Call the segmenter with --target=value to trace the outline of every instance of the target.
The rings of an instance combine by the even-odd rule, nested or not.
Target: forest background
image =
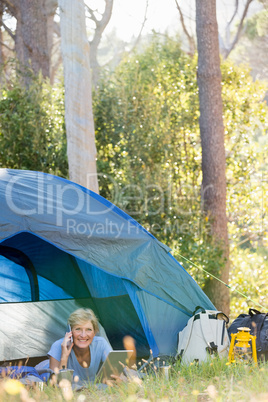
[[[211,240],[211,224],[202,207],[201,183],[202,179],[202,153],[199,124],[196,41],[191,13],[174,0],[177,22],[175,29],[145,31],[149,21],[150,1],[144,1],[144,13],[137,33],[126,42],[117,36],[115,28],[105,35],[112,12],[113,0],[102,0],[98,2],[86,2],[86,30],[91,53],[92,93],[98,186],[100,194],[127,212],[155,236],[171,248],[173,254],[204,290],[222,274],[222,250]],[[266,294],[268,289],[268,232],[267,217],[268,173],[267,169],[268,125],[267,104],[268,76],[267,61],[268,34],[267,1],[247,0],[227,3],[230,17],[226,20],[221,16],[222,33],[220,37],[223,109],[225,141],[227,192],[227,211],[230,254],[230,279],[228,284],[231,298],[231,316],[235,316],[251,307],[268,309]],[[52,38],[48,69],[20,57],[21,42],[20,17],[23,13],[18,1],[0,1],[2,26],[0,60],[2,68],[0,102],[0,167],[20,169],[39,170],[72,179],[67,155],[66,116],[66,81],[63,77],[62,57],[64,53],[62,31],[60,27],[60,9],[54,1],[47,1],[53,12],[47,13],[54,22],[48,28]],[[37,14],[30,24],[40,28],[41,24]],[[37,2],[28,3],[33,16]]]

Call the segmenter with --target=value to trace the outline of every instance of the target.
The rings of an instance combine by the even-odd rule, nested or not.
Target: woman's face
[[[79,324],[74,325],[72,328],[73,339],[74,345],[80,348],[87,348],[91,343],[95,335],[95,333],[92,322],[88,321],[87,323]]]

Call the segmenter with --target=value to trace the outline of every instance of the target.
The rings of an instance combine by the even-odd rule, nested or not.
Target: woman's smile
[[[88,347],[91,343],[95,335],[95,333],[92,322],[90,321],[87,322],[80,325],[75,325],[72,329],[74,345],[78,346]]]

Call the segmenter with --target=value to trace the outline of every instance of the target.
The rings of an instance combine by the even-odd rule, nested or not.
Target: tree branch
[[[236,0],[235,8],[234,11],[233,15],[230,20],[228,24],[228,26],[230,26],[236,15],[238,11],[239,1],[240,0]]]
[[[184,21],[184,17],[178,2],[178,0],[175,0],[176,5],[180,15],[181,24],[184,32],[188,40],[189,46],[190,52],[189,50],[190,55],[193,55],[195,51],[196,48],[195,43],[193,38],[189,33],[187,29]]]
[[[1,20],[0,23],[0,25],[2,25],[7,33],[8,33],[13,40],[15,40],[15,35],[11,30],[11,29],[7,27],[5,23]]]
[[[1,46],[2,45],[9,50],[13,52],[14,51],[14,47],[13,49],[11,48],[5,43],[1,41],[0,42]]]
[[[97,11],[92,9],[87,5],[85,3],[85,6],[88,11],[90,15],[90,19],[91,19],[95,22],[96,26],[98,22],[99,22],[96,17],[94,13],[94,11]]]
[[[105,0],[106,5],[105,8],[103,15],[101,20],[97,20],[97,21],[96,25],[100,27],[102,33],[107,25],[110,19],[112,14],[113,0]]]
[[[137,45],[141,37],[141,35],[147,20],[147,16],[148,6],[149,0],[147,0],[146,3],[144,18],[138,35],[136,39],[134,44],[129,52],[129,53],[133,51]]]
[[[146,5],[144,17],[143,22],[141,26],[141,28],[133,46],[132,47],[128,52],[129,55],[134,50],[137,45],[139,41],[143,30],[146,22],[147,20],[147,13],[149,0],[146,0]],[[120,52],[117,55],[120,59],[125,52],[125,50]],[[108,62],[101,66],[104,67],[110,64],[110,59]]]
[[[231,45],[227,50],[226,54],[224,56],[225,60],[229,55],[231,51],[232,51],[239,39],[242,32],[244,21],[246,17],[250,4],[253,0],[247,0],[247,2],[245,6],[244,11],[239,24],[236,35]]]
[[[100,42],[102,34],[109,21],[111,17],[113,4],[113,0],[105,0],[106,6],[103,14],[101,20],[97,20],[95,16],[94,16],[93,20],[96,24],[96,28],[95,31],[94,36],[91,42],[91,48],[97,49],[98,46]],[[91,13],[91,15],[95,15],[93,14]]]
[[[60,31],[60,27],[59,23],[58,23],[54,21],[53,28],[53,32],[58,36],[56,37],[60,37],[61,36]]]
[[[231,25],[238,11],[239,1],[240,0],[236,0],[236,2],[234,12],[231,18],[226,27],[226,32],[225,36],[226,40],[226,46],[223,47],[225,53],[227,52],[227,48],[229,48],[230,44],[230,39],[231,33],[230,35]]]
[[[112,14],[113,0],[105,0],[105,9],[103,14],[101,20],[97,20],[91,9],[89,7],[88,9],[91,15],[94,15],[93,21],[95,22],[96,26],[93,39],[90,43],[90,60],[92,71],[92,81],[93,85],[95,85],[98,79],[99,73],[99,64],[97,58],[97,51],[101,38],[102,34],[108,23],[110,19]]]
[[[238,243],[232,246],[232,249],[240,247],[240,246],[248,241],[255,240],[257,239],[257,235],[255,234],[250,234],[249,236]]]
[[[2,2],[4,3],[2,4],[6,5],[6,6],[13,17],[14,16],[16,19],[20,5],[20,0],[6,0]]]

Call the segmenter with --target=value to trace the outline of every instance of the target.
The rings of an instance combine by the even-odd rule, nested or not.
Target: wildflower
[[[215,386],[213,385],[208,385],[207,390],[208,394],[213,400],[216,399],[218,392]]]
[[[193,390],[191,393],[192,395],[197,396],[199,395],[199,391],[197,390]]]
[[[62,379],[59,383],[59,387],[61,388],[64,398],[66,401],[71,400],[73,397],[73,393],[70,381],[69,381],[66,379]]]
[[[16,395],[20,393],[22,388],[24,387],[22,383],[17,380],[13,379],[9,379],[5,382],[4,386],[4,390],[10,395]]]
[[[86,396],[82,394],[80,394],[77,399],[78,402],[84,402],[86,400]]]

